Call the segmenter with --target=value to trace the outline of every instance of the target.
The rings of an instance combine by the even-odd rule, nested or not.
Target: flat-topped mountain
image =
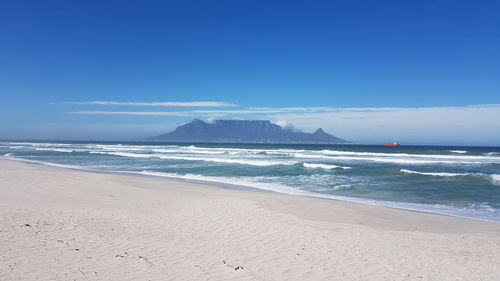
[[[284,128],[267,120],[216,120],[212,122],[206,122],[196,119],[191,122],[178,127],[173,131],[165,134],[150,138],[151,141],[174,142],[187,142],[194,143],[198,142],[209,143],[279,143],[302,144],[346,144],[351,142],[336,137],[325,132],[321,128],[312,133],[295,132],[290,129]]]

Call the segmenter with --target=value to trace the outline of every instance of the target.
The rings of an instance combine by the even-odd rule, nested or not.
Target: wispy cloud
[[[224,116],[247,115],[259,115],[268,114],[291,113],[296,112],[296,110],[272,109],[265,110],[265,109],[239,109],[237,110],[199,110],[179,111],[169,112],[147,111],[140,112],[132,111],[84,111],[66,112],[69,114],[75,114],[98,115],[141,115],[164,116],[193,116],[197,115],[204,116]],[[313,112],[317,112],[315,111],[303,111],[308,113]]]
[[[274,120],[285,120],[304,130],[312,130],[321,127],[332,133],[342,137],[361,142],[396,141],[396,140],[407,143],[420,143],[437,144],[441,143],[468,144],[486,144],[500,145],[500,105],[471,105],[469,106],[430,107],[407,108],[401,107],[369,108],[337,108],[331,111],[317,112],[291,112],[266,115],[266,118]]]
[[[100,105],[123,106],[153,106],[174,107],[234,107],[239,105],[231,103],[224,102],[204,101],[182,102],[130,102],[108,101],[87,101],[83,102],[63,102],[63,104],[86,105]]]
[[[242,114],[240,115],[251,114],[260,114],[281,113],[285,113],[289,111],[275,110],[272,109],[268,110],[258,110],[246,109],[242,109],[240,110],[195,110],[191,111],[191,112],[199,114],[207,114],[212,115],[210,114],[227,115],[237,115]]]
[[[76,111],[74,112],[66,112],[69,114],[93,115],[126,115],[147,116],[182,116],[187,117],[195,115],[193,113],[185,112],[144,112],[122,111]]]
[[[273,111],[276,112],[311,112],[330,111],[334,110],[337,108],[331,107],[277,107],[279,108],[271,107],[250,107],[247,109],[257,112]]]

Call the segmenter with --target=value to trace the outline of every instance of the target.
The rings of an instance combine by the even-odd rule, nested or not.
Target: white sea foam
[[[352,187],[352,185],[348,184],[340,184],[342,185],[337,185],[332,188],[335,190],[344,190],[348,189]]]
[[[459,154],[463,154],[467,153],[467,151],[459,150],[447,150],[450,152]]]
[[[150,151],[162,153],[177,153],[206,154],[256,154],[261,153],[267,151],[260,149],[249,149],[227,148],[209,148],[192,146],[178,146],[174,145],[160,146],[147,146],[149,145],[141,146],[117,145],[99,145],[95,147],[108,151]]]
[[[317,151],[315,150],[291,149],[264,149],[221,147],[215,147],[167,145],[138,145],[116,144],[80,144],[46,143],[11,142],[10,145],[17,145],[11,149],[22,149],[29,146],[36,148],[51,148],[55,151],[61,148],[60,152],[71,152],[68,150],[72,147],[80,149],[85,148],[93,152],[97,149],[114,152],[131,152],[138,151],[174,154],[204,154],[221,155],[226,154],[238,156],[251,155],[263,157],[267,156],[276,157],[294,157],[314,159],[324,159],[346,161],[365,161],[385,163],[408,164],[432,164],[436,163],[449,164],[471,164],[500,163],[499,152],[484,153],[484,155],[461,155],[468,152],[464,150],[448,150],[456,155],[424,154],[394,153],[366,152],[348,151],[326,149]],[[69,149],[65,151],[62,149]]]
[[[176,148],[180,146],[173,145],[169,146],[151,145],[124,145],[122,144],[110,145],[94,144],[95,148],[99,148],[105,150],[145,150],[168,147]]]
[[[471,161],[500,162],[500,157],[490,157],[496,155],[494,154],[481,156],[467,155],[451,155],[429,154],[420,154],[398,153],[387,153],[365,152],[341,151],[327,150],[318,151],[322,154],[330,155],[353,156],[370,156],[379,158],[422,158],[426,159],[429,158],[433,160],[438,160]],[[455,153],[462,154],[467,152],[456,150]],[[310,153],[313,155],[315,153]]]
[[[30,163],[39,164],[49,166],[64,168],[76,169],[81,170],[96,170],[94,169],[81,166],[72,165],[60,164],[50,162],[40,161],[22,158],[14,157],[10,156],[6,156],[7,159]]]
[[[185,152],[187,151],[192,153],[209,154],[219,154],[242,155],[263,155],[284,156],[289,156],[290,153],[302,152],[306,152],[305,150],[283,149],[251,149],[229,148],[207,148],[201,147],[189,146],[184,149],[179,151]]]
[[[445,155],[424,155],[400,153],[379,153],[363,152],[341,151],[324,150],[320,151],[311,151],[287,149],[277,149],[273,150],[259,149],[223,148],[210,148],[191,146],[181,147],[183,146],[165,146],[161,148],[155,146],[149,151],[161,153],[176,154],[204,154],[221,155],[225,154],[234,155],[241,155],[252,154],[256,156],[264,157],[267,155],[278,157],[284,157],[288,156],[300,158],[337,160],[346,161],[366,161],[386,163],[409,164],[432,164],[436,163],[451,164],[471,164],[494,163],[500,163],[500,157],[482,156],[467,156]],[[143,150],[147,147],[137,146],[131,147],[114,145],[112,146],[101,146],[101,149],[122,151],[131,150]],[[221,161],[212,161],[216,163]],[[193,159],[184,159],[187,160],[195,160]]]
[[[492,181],[492,183],[496,185],[500,185],[500,174],[494,174],[490,175],[490,177]]]
[[[9,142],[10,145],[24,145],[22,146],[29,145],[38,145],[39,143],[23,142]]]
[[[215,151],[228,152],[232,154],[242,153],[247,154],[261,154],[289,156],[298,155],[307,155],[303,158],[322,158],[322,156],[352,156],[361,159],[366,159],[389,158],[395,159],[404,158],[421,158],[430,158],[429,161],[462,160],[481,160],[485,161],[494,160],[500,161],[500,157],[493,158],[482,156],[467,156],[453,155],[431,154],[420,154],[398,153],[359,152],[349,151],[328,150],[328,149],[316,151],[314,150],[292,149],[255,149],[233,148],[210,148],[191,146],[185,147],[190,151],[197,151],[207,153]],[[456,150],[455,153],[463,153],[463,151]]]
[[[64,147],[73,146],[73,144],[61,143],[42,143],[24,142],[10,142],[11,145],[20,145],[24,146],[43,147]]]
[[[191,150],[210,150],[217,151],[238,152],[250,154],[256,154],[264,152],[271,154],[275,153],[280,154],[293,153],[300,152],[304,152],[307,150],[297,149],[264,149],[242,148],[235,148],[213,147],[201,147],[193,146],[194,145],[191,146],[185,147]]]
[[[7,157],[13,156],[12,155],[12,153],[7,153],[2,156]]]
[[[500,157],[492,157],[500,154],[496,152],[487,153],[483,156],[479,155],[455,155],[431,154],[390,153],[368,152],[345,151],[324,149],[317,151],[313,150],[293,149],[261,149],[239,148],[225,148],[221,147],[215,148],[211,148],[192,146],[187,146],[188,150],[204,152],[213,151],[229,152],[229,154],[261,154],[287,156],[295,156],[300,155],[304,158],[324,158],[321,156],[351,156],[354,158],[342,158],[346,160],[353,160],[357,159],[362,160],[404,163],[406,162],[427,164],[436,163],[459,163],[459,162],[476,164],[480,162],[493,163],[500,163]],[[460,150],[451,150],[451,152],[458,154],[464,154],[468,151]],[[324,159],[330,159],[325,157]],[[427,160],[429,162],[423,162]]]
[[[256,182],[248,179],[221,177],[214,177],[191,174],[182,175],[173,173],[167,173],[144,171],[138,173],[140,174],[197,181],[196,182],[220,183],[232,185],[246,186],[249,187],[294,195],[299,195],[332,199],[360,203],[390,207],[418,211],[433,213],[488,220],[500,220],[500,211],[493,208],[487,204],[472,204],[468,207],[456,207],[439,204],[427,204],[400,202],[366,199],[343,196],[320,193],[311,192],[285,185],[273,183],[266,183]],[[338,185],[337,190],[342,189],[348,189],[352,187],[348,184]]]
[[[160,154],[152,154],[136,153],[118,152],[111,152],[95,151],[91,151],[88,153],[95,154],[100,154],[113,155],[125,157],[138,158],[146,158],[159,157],[162,155]]]
[[[155,149],[151,150],[154,152],[161,153],[181,153],[186,152],[178,149],[173,149],[157,148],[159,149]]]
[[[40,151],[48,151],[61,152],[70,153],[76,151],[72,149],[56,148],[48,148],[40,147],[36,147],[35,150]]]
[[[177,160],[196,161],[201,161],[221,163],[236,164],[259,166],[289,165],[295,165],[300,162],[294,161],[283,161],[261,160],[242,159],[226,158],[209,158],[205,157],[203,158],[199,157],[170,155],[158,154],[129,153],[121,152],[108,152],[96,151],[91,153],[102,154],[106,154],[120,156],[124,157],[143,158],[156,158]]]
[[[147,151],[150,149],[146,148],[128,147],[103,147],[100,149],[108,151]]]
[[[456,161],[439,159],[427,159],[425,160],[421,159],[417,159],[396,157],[392,158],[386,157],[364,157],[342,156],[333,156],[319,155],[299,153],[295,153],[294,156],[297,158],[320,159],[327,159],[337,161],[364,161],[385,163],[408,164],[471,164],[482,164],[485,162],[477,161],[468,161],[460,160]]]
[[[446,177],[458,177],[471,176],[487,178],[495,185],[500,185],[500,176],[499,174],[495,174],[473,173],[458,173],[436,172],[421,172],[405,169],[401,169],[400,171],[404,173],[411,174],[415,174],[427,176]]]
[[[351,167],[340,166],[336,165],[325,164],[309,163],[303,163],[303,166],[307,168],[310,168],[315,169],[315,168],[331,170],[329,169],[351,169]]]
[[[295,165],[300,162],[294,161],[283,161],[261,160],[240,159],[228,158],[204,158],[184,156],[177,156],[163,155],[159,158],[166,159],[182,160],[197,161],[204,161],[220,163],[237,164],[247,165],[260,166],[288,165]]]
[[[262,183],[243,178],[218,177],[214,176],[206,176],[195,174],[185,174],[167,173],[151,171],[143,171],[138,174],[171,178],[175,178],[187,180],[192,180],[201,182],[205,182],[220,183],[238,186],[243,186],[283,193],[299,195],[306,195],[310,193],[299,189],[295,188],[289,186],[276,183]]]
[[[220,150],[202,149],[187,149],[187,152],[191,153],[200,154],[228,154],[228,151],[226,150]],[[234,153],[232,154],[236,154],[238,153]]]
[[[478,173],[457,173],[437,172],[421,172],[405,169],[401,169],[400,171],[404,173],[413,174],[423,175],[430,176],[445,177],[449,177],[468,176],[484,176],[484,174]]]

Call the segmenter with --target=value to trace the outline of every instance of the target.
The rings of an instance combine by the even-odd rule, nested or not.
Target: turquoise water
[[[0,142],[0,157],[19,159],[41,163],[96,170],[129,172],[146,175],[234,185],[278,192],[330,198],[423,211],[500,221],[500,147],[453,147],[407,146],[394,147],[351,145],[338,146],[326,145],[250,145],[206,144],[180,145],[151,143],[29,142]]]

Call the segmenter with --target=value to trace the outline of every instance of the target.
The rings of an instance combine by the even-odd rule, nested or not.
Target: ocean
[[[7,142],[0,142],[0,157],[44,164],[97,171],[119,172],[179,179],[189,181],[211,183],[228,187],[257,189],[289,194],[320,197],[413,210],[481,219],[500,221],[500,147],[477,147],[407,146],[391,147],[364,145],[311,145],[227,144],[180,144],[105,142]]]

